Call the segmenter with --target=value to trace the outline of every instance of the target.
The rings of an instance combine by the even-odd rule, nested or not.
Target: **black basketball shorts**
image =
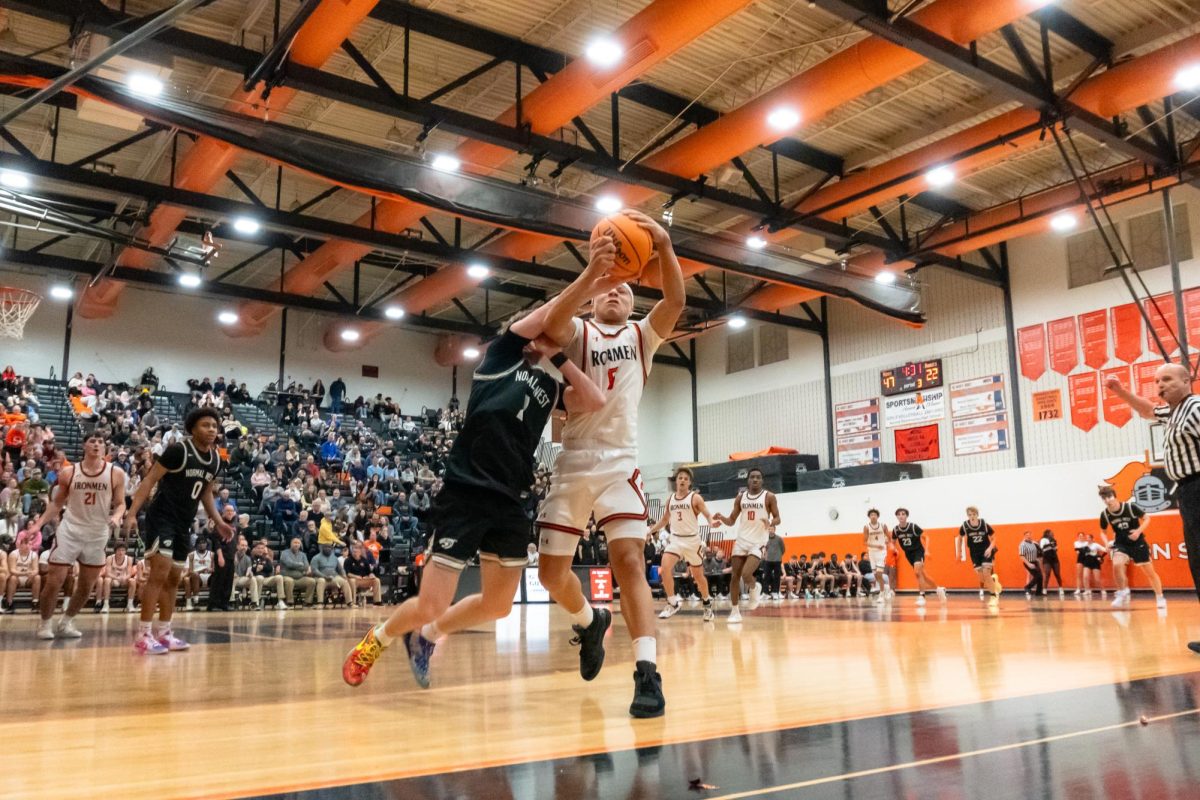
[[[915,547],[917,548],[906,549],[903,551],[908,562],[914,567],[925,560],[925,550],[921,547]]]
[[[987,566],[989,567],[993,565],[994,555],[984,555],[985,550],[976,550],[972,549],[970,552],[970,558],[974,568],[979,569]]]
[[[1122,541],[1116,545],[1115,550],[1126,555],[1135,564],[1143,564],[1148,563],[1151,559],[1151,554],[1149,546],[1144,535],[1136,541]]]
[[[481,560],[497,562],[506,567],[524,567],[527,563],[532,526],[521,503],[501,493],[457,484],[446,484],[435,498],[432,508],[431,560],[445,567],[461,571],[477,552]]]
[[[184,565],[191,550],[190,530],[159,520],[147,517],[141,532],[141,538],[145,546],[145,557],[157,554],[167,555],[178,565]]]

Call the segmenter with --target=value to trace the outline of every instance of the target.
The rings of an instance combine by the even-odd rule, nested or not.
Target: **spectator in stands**
[[[4,527],[3,537],[10,542],[15,542],[15,537],[21,524],[22,500],[22,494],[15,477],[9,477],[4,489],[0,491],[0,517],[3,517]]]
[[[277,574],[272,551],[266,539],[261,539],[255,545],[250,554],[252,566],[251,573],[257,584],[260,597],[259,608],[262,608],[262,597],[264,590],[271,589],[275,591],[277,597],[276,610],[287,610],[282,587],[282,576]]]
[[[319,378],[317,378],[310,391],[314,404],[318,408],[322,405],[326,394],[326,389],[323,381]]]
[[[864,579],[856,561],[851,553],[846,553],[841,563],[844,574],[845,572],[847,583],[847,596],[856,596],[861,593],[865,592],[863,581]]]
[[[865,551],[860,553],[857,566],[860,576],[861,590],[864,595],[879,590],[874,585],[874,572],[870,562]]]
[[[207,588],[214,571],[214,556],[209,547],[209,541],[207,535],[201,535],[196,541],[194,551],[188,555],[186,570],[183,579],[185,598],[185,610],[190,611],[194,610],[194,604],[193,597],[199,595],[202,588]]]
[[[730,568],[723,551],[719,548],[709,548],[708,554],[704,561],[704,569],[707,580],[710,586],[710,592],[715,596],[726,599],[729,591],[729,582]]]
[[[260,508],[263,503],[266,491],[271,486],[278,487],[277,481],[268,473],[264,464],[258,463],[251,474],[249,482]]]
[[[406,502],[399,507],[399,513],[395,520],[394,526],[395,534],[404,539],[411,539],[419,536],[419,527],[416,518],[412,516],[411,511]]]
[[[28,541],[19,541],[17,548],[7,555],[7,576],[4,598],[4,613],[15,614],[14,601],[15,594],[18,589],[30,588],[32,600],[35,608],[40,593],[41,579],[39,572],[37,553],[32,550]]]
[[[0,388],[7,392],[16,392],[18,387],[19,377],[12,365],[7,365],[0,375]]]
[[[798,598],[802,590],[803,574],[804,568],[797,554],[792,554],[791,558],[783,565],[784,575],[782,582],[783,596],[789,599]]]
[[[774,529],[768,529],[769,534],[762,561],[763,587],[762,591],[776,601],[782,599],[780,593],[780,587],[783,570],[783,563],[785,551],[785,544],[783,538],[779,537]]]
[[[214,553],[213,575],[209,583],[209,595],[207,607],[209,611],[229,611],[234,588],[234,581],[236,561],[236,542],[242,538],[239,533],[249,527],[250,519],[248,514],[237,515],[232,506],[227,506],[222,512],[222,519],[232,527],[235,533],[227,542],[215,533],[215,525],[210,524],[207,534],[211,542]]]
[[[408,503],[411,513],[420,521],[425,522],[431,507],[431,501],[429,493],[423,485],[417,484],[408,497]]]
[[[362,542],[354,541],[350,548],[350,554],[344,561],[343,566],[351,588],[351,603],[355,602],[360,597],[365,598],[362,592],[371,591],[374,605],[382,605],[382,588],[380,579],[377,573],[377,563],[366,550]]]
[[[227,487],[223,487],[220,491],[215,501],[215,506],[219,514],[222,513],[226,507],[232,507],[236,514],[238,510],[236,500],[230,497],[230,491]]]
[[[304,603],[307,607],[313,605],[316,589],[316,579],[312,576],[312,572],[307,555],[303,551],[301,538],[295,537],[291,539],[289,548],[280,552],[280,566],[284,593],[287,604],[294,604],[296,591],[304,593]]]
[[[576,552],[573,563],[576,565],[585,566],[596,564],[595,545],[592,535],[592,530],[589,528],[583,531],[577,546]]]
[[[4,439],[4,453],[8,462],[14,466],[20,464],[26,442],[28,428],[25,424],[20,422],[9,426]]]
[[[318,545],[322,547],[327,545],[330,546],[336,545],[344,547],[346,543],[342,536],[345,533],[346,527],[345,523],[341,521],[335,523],[327,517],[323,519],[319,528],[318,539]]]
[[[329,395],[331,403],[331,412],[339,415],[342,411],[342,403],[346,393],[346,385],[340,376],[331,383],[329,390]]]
[[[38,514],[30,514],[27,519],[25,526],[16,536],[16,546],[20,547],[23,544],[27,544],[35,554],[39,554],[42,548],[43,538],[42,530],[37,526],[38,518]]]
[[[385,543],[379,539],[382,531],[382,524],[373,522],[368,528],[367,540],[362,544],[366,551],[370,554],[377,564],[381,562],[381,557]]]
[[[326,589],[331,584],[339,591],[347,602],[353,602],[353,590],[348,581],[343,567],[333,550],[332,545],[322,544],[318,554],[314,556],[311,562],[312,570],[317,579],[317,603],[323,607]]]
[[[340,465],[343,458],[343,454],[338,444],[336,433],[330,431],[321,446],[320,453],[322,463],[328,465]]]
[[[234,593],[245,588],[248,592],[251,601],[255,608],[261,608],[261,598],[258,583],[253,572],[253,561],[248,551],[248,542],[245,536],[237,536],[237,547],[234,562]]]
[[[275,530],[283,535],[290,526],[298,519],[299,504],[292,492],[286,490],[279,493],[274,501],[273,518]]]

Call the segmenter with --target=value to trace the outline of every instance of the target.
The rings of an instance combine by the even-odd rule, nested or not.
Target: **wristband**
[[[569,360],[562,352],[559,352],[550,357],[550,361],[553,366],[558,369],[561,369],[564,364]]]

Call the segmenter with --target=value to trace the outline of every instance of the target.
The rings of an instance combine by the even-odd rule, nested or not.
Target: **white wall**
[[[692,441],[691,380],[688,370],[656,363],[652,368],[639,409],[639,465],[647,492],[652,497],[664,497],[669,491],[668,478],[676,464],[691,461],[693,456]]]

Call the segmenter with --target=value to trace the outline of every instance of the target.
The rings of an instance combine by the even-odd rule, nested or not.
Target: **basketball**
[[[627,281],[633,281],[640,278],[653,256],[653,242],[649,233],[630,217],[622,213],[616,213],[602,219],[593,229],[591,237],[594,241],[598,236],[607,235],[613,238],[616,249],[612,274]]]

